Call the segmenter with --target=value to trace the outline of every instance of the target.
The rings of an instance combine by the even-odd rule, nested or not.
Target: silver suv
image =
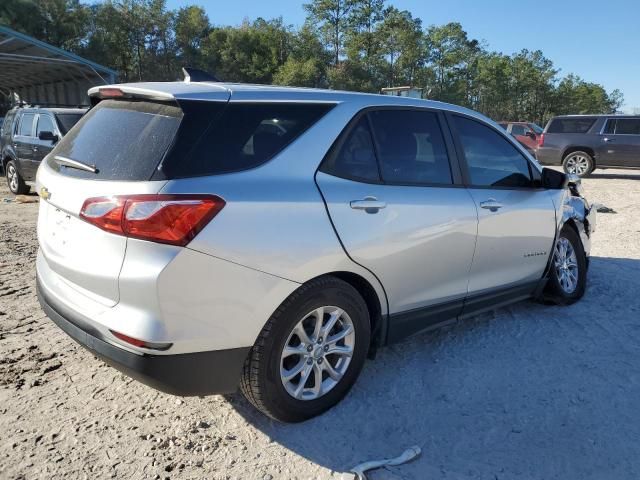
[[[589,245],[595,219],[578,184],[559,172],[542,168],[501,127],[475,112],[447,104],[404,98],[329,91],[216,83],[178,82],[114,85],[90,90],[94,106],[54,149],[38,169],[37,188],[42,198],[38,223],[37,285],[40,302],[50,318],[78,342],[126,374],[167,393],[187,395],[233,392],[238,388],[263,413],[282,421],[299,421],[318,415],[338,402],[354,383],[365,361],[378,347],[500,305],[533,297],[568,305],[585,293]]]

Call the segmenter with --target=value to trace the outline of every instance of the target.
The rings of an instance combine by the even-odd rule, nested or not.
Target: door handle
[[[386,202],[378,201],[376,197],[371,196],[367,196],[362,200],[355,200],[350,202],[350,208],[357,210],[364,210],[368,213],[377,213],[381,209],[386,208]]]
[[[602,140],[606,143],[613,143],[615,139],[606,137]]]
[[[503,207],[503,205],[492,198],[485,201],[481,202],[480,203],[480,207],[484,209],[488,209],[492,212],[496,212],[499,209]]]

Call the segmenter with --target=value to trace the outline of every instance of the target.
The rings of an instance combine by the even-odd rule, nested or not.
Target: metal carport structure
[[[89,105],[87,90],[93,86],[114,83],[117,75],[115,71],[6,27],[0,25],[0,93],[15,102],[17,94],[19,101],[34,105],[47,105],[68,106]]]

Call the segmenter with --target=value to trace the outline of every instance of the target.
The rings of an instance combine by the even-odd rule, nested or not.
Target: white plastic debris
[[[344,473],[342,476],[342,480],[367,480],[365,472],[383,467],[400,465],[413,460],[421,454],[421,450],[419,446],[412,446],[406,450],[399,456],[391,459],[377,460],[365,462],[358,465],[351,469],[349,473]]]

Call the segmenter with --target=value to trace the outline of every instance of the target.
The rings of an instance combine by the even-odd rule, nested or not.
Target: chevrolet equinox
[[[308,89],[188,81],[115,85],[90,89],[92,108],[46,157],[36,175],[41,200],[38,223],[37,289],[42,308],[59,327],[97,356],[139,381],[176,396],[234,392],[238,387],[255,407],[279,421],[296,422],[318,415],[336,404],[356,381],[365,360],[381,345],[528,297],[567,305],[579,299],[585,291],[589,248],[595,220],[578,179],[540,166],[517,141],[492,121],[472,111],[447,104],[416,99]]]

